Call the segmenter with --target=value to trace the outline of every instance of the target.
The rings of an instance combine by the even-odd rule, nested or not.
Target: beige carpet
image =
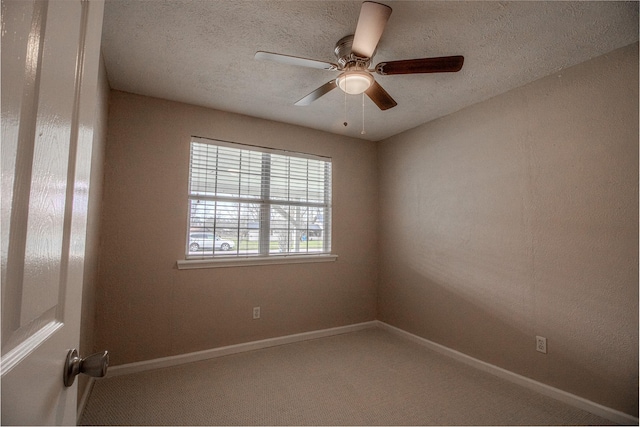
[[[357,332],[233,355],[174,367],[97,380],[81,420],[81,425],[603,425],[612,423],[606,420],[469,367],[381,329],[374,328]]]

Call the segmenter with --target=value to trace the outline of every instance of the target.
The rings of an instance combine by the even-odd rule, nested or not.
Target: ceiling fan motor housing
[[[334,51],[338,63],[341,69],[348,70],[366,70],[369,66],[372,58],[361,58],[352,53],[352,47],[354,35],[348,35],[339,40],[336,44]]]

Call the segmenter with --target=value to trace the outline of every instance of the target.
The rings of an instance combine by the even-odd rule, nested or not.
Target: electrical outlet
[[[260,317],[260,307],[254,307],[253,310],[253,319],[259,319]]]
[[[536,337],[536,350],[539,352],[547,354],[547,341],[545,337],[537,336]]]

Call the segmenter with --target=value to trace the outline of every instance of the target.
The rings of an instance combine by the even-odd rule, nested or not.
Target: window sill
[[[326,262],[332,262],[337,260],[338,256],[333,254],[322,254],[320,255],[298,255],[282,256],[254,257],[203,259],[190,259],[177,261],[177,266],[179,270],[194,269],[232,267],[255,266],[286,264],[315,263]]]

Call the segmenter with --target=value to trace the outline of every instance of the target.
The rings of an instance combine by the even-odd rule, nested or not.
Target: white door
[[[63,367],[68,350],[78,346],[89,183],[103,8],[102,0],[2,0],[1,57],[1,136],[2,187],[1,216],[2,307],[1,424],[34,424],[55,425],[76,423],[77,380],[71,388],[63,385]]]

